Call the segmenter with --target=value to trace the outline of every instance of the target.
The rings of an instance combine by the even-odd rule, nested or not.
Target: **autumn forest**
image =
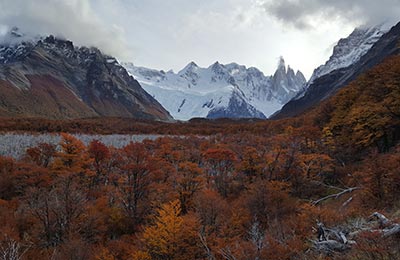
[[[63,133],[59,146],[46,143],[27,149],[22,159],[0,157],[0,259],[94,259],[99,260],[132,259],[140,260],[161,259],[169,260],[176,259],[242,260],[253,259],[400,259],[400,145],[400,57],[395,56],[364,74],[331,98],[296,118],[272,121],[256,120],[194,120],[184,123],[169,123],[126,120],[120,118],[55,121],[35,119],[1,119],[0,128],[4,132]],[[107,146],[96,139],[86,146],[71,133],[107,134],[116,133],[136,133],[159,134],[165,137],[128,144],[122,148]]]

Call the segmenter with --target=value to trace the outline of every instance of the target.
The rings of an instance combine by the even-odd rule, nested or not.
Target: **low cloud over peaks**
[[[308,29],[317,26],[320,21],[329,22],[339,20],[345,23],[349,23],[357,25],[365,24],[370,25],[375,25],[383,23],[395,23],[400,21],[400,0],[313,0],[261,0],[261,5],[268,13],[282,22],[300,29]]]
[[[111,24],[107,24],[98,17],[92,8],[90,0],[37,0],[33,1],[23,0],[0,0],[0,25],[11,27],[15,26],[28,33],[44,35],[51,34],[64,37],[73,41],[78,45],[95,46],[109,54],[124,58],[129,55],[127,45],[125,41],[123,30]]]

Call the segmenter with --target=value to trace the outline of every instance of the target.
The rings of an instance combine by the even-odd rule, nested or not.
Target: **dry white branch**
[[[346,207],[349,203],[350,205],[350,203],[353,199],[353,197],[350,197],[349,199],[345,201],[342,205],[342,208]]]
[[[234,256],[229,248],[224,248],[220,250],[220,253],[222,257],[226,260],[236,260],[238,259]]]
[[[204,232],[200,232],[199,235],[199,236],[201,243],[203,246],[206,252],[207,258],[209,260],[215,260],[215,258],[211,250],[208,245],[207,240],[204,234]]]
[[[383,237],[388,237],[393,235],[398,234],[400,233],[400,224],[396,224],[394,225],[390,228],[388,229],[384,229],[383,232]]]
[[[313,205],[317,205],[317,204],[321,203],[321,202],[331,198],[335,198],[336,199],[345,194],[350,193],[356,190],[361,189],[360,187],[351,187],[353,188],[348,188],[341,191],[341,192],[329,195],[312,202]]]
[[[11,238],[7,237],[6,236],[5,240],[0,243],[0,260],[21,260],[23,256],[27,251],[30,247],[25,246]],[[25,249],[22,248],[25,247]]]
[[[385,226],[391,224],[391,222],[387,217],[382,214],[378,212],[374,212],[370,217],[370,219],[375,218],[377,219],[380,225],[381,226]]]

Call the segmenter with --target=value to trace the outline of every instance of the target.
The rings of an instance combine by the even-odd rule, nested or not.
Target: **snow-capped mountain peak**
[[[368,27],[370,28],[361,27],[357,28],[347,37],[339,40],[337,44],[334,48],[331,56],[327,62],[316,69],[310,79],[311,84],[315,79],[327,74],[333,71],[338,69],[345,68],[357,62],[364,55],[368,52],[371,48],[388,30],[385,25],[378,25],[380,26]]]
[[[296,100],[302,98],[305,94],[310,86],[314,83],[315,80],[336,70],[346,68],[359,61],[385,33],[389,31],[390,27],[386,24],[381,24],[381,25],[370,27],[361,27],[357,28],[347,37],[339,40],[337,44],[333,49],[333,52],[327,62],[315,69],[311,77],[307,83],[294,99]]]
[[[400,23],[391,27],[390,22],[378,26],[358,28],[353,31],[347,38],[339,40],[338,44],[334,48],[333,53],[329,60],[323,65],[316,69],[313,76],[304,89],[299,95],[283,107],[281,111],[274,116],[274,118],[281,118],[295,116],[301,113],[336,94],[341,89],[347,85],[353,80],[383,61],[388,57],[399,54],[398,46],[400,35]]]
[[[195,117],[207,117],[211,118],[222,117],[248,117],[264,118],[269,116],[278,110],[302,88],[306,81],[300,71],[296,75],[292,69],[287,70],[283,58],[275,74],[280,80],[274,80],[274,76],[266,76],[259,70],[253,67],[249,68],[236,63],[222,64],[218,61],[206,68],[200,67],[192,61],[176,74],[172,72],[164,73],[154,70],[137,67],[130,63],[123,64],[127,69],[141,84],[145,90],[155,97],[171,114],[175,119],[186,120]]]
[[[306,81],[306,79],[304,75],[301,71],[298,70],[296,73],[296,77],[303,81]]]
[[[104,116],[115,117],[128,117],[144,119],[165,120],[172,120],[171,116],[157,101],[144,91],[138,82],[128,74],[115,58],[102,53],[99,49],[93,47],[75,46],[72,41],[51,36],[43,37],[36,41],[26,41],[27,36],[15,28],[2,36],[9,41],[0,42],[0,79],[4,82],[0,86],[0,109],[4,115],[32,117],[33,116],[57,119]]]
[[[183,74],[186,74],[188,72],[195,72],[199,67],[196,63],[192,61],[193,62],[191,62],[187,65],[180,71],[177,73],[181,75]]]
[[[218,72],[222,70],[223,70],[224,66],[217,61],[209,67],[209,69],[210,67],[213,71]]]
[[[277,71],[282,71],[286,73],[286,64],[284,58],[281,56],[279,59],[278,67]]]
[[[276,94],[276,98],[283,103],[287,102],[291,99],[300,91],[301,91],[304,86],[306,81],[304,75],[299,71],[295,74],[293,69],[289,66],[286,67],[285,59],[281,56],[278,64],[278,68],[272,78],[272,88]]]

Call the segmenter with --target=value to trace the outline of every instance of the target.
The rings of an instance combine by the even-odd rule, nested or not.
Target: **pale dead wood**
[[[326,254],[330,254],[336,252],[343,252],[351,249],[353,245],[357,242],[351,239],[356,239],[359,234],[363,232],[376,232],[380,233],[382,238],[386,238],[395,235],[400,234],[400,224],[396,223],[389,219],[384,215],[378,212],[375,212],[369,217],[370,223],[364,222],[365,225],[357,226],[355,231],[351,232],[347,232],[344,228],[327,228],[320,222],[317,223],[318,229],[318,235],[317,240],[312,240],[314,249],[318,251]],[[379,229],[377,229],[372,226],[371,220],[376,220],[379,224]]]
[[[328,199],[333,198],[337,199],[338,198],[345,194],[353,192],[353,191],[361,189],[360,187],[353,187],[351,188],[343,189],[341,192],[329,195],[312,202],[313,205],[316,205]]]

